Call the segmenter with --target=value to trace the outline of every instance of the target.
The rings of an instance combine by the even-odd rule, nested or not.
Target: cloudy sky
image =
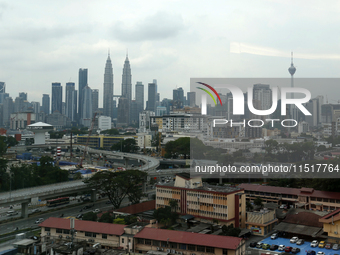
[[[183,87],[186,93],[189,89],[190,77],[289,77],[290,51],[294,50],[294,63],[297,68],[295,77],[339,77],[340,65],[340,2],[328,0],[326,5],[320,1],[259,0],[255,1],[180,1],[174,0],[114,1],[64,0],[54,1],[32,0],[0,1],[0,80],[7,83],[7,92],[14,98],[22,91],[28,92],[28,101],[40,101],[43,93],[51,94],[51,82],[61,82],[64,87],[66,82],[73,81],[78,88],[78,68],[89,68],[89,87],[100,90],[100,108],[102,104],[103,78],[104,68],[109,48],[114,70],[114,94],[120,94],[122,69],[127,49],[132,70],[133,98],[136,81],[142,81],[147,95],[147,83],[157,78],[161,98],[172,98],[172,88]],[[340,93],[335,93],[334,88],[313,85],[310,89],[313,96],[328,94],[328,101],[340,99]]]

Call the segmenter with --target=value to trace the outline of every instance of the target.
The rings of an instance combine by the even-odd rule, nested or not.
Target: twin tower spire
[[[122,97],[127,98],[130,103],[132,96],[131,70],[130,63],[128,57],[128,51],[126,57],[123,68],[122,80],[121,95],[118,96],[114,95],[114,80],[112,64],[110,56],[110,48],[108,51],[108,56],[105,67],[104,76],[104,82],[103,87],[104,87],[103,110],[104,116],[108,116],[112,118],[113,116],[113,97]]]

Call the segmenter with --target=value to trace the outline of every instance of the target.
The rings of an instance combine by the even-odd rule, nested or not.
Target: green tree
[[[120,224],[125,225],[126,223],[124,219],[122,218],[117,218],[113,220],[113,224]]]
[[[101,131],[101,134],[115,135],[119,135],[119,130],[114,128],[113,129],[109,129],[107,130]]]
[[[260,207],[261,209],[263,206],[263,201],[260,197],[256,197],[256,200],[255,198],[254,203],[255,205]]]
[[[171,142],[166,143],[165,148],[166,153],[166,157],[170,158],[176,158],[182,155],[184,159],[185,159],[190,156],[190,138],[188,137],[183,137]]]
[[[241,232],[241,229],[239,228],[234,228],[233,224],[227,226],[226,225],[222,226],[222,233],[221,231],[220,235],[228,236],[231,236],[238,237]]]
[[[131,138],[128,138],[130,139],[120,140],[120,142],[113,145],[112,144],[111,150],[124,152],[129,153],[133,153],[138,151],[139,149],[139,147],[138,147],[135,139]]]
[[[5,141],[8,147],[14,146],[18,144],[19,143],[15,138],[11,136],[7,136]]]
[[[252,211],[253,210],[253,206],[248,200],[246,203],[246,211]]]
[[[84,214],[82,218],[82,220],[91,221],[97,221],[97,214],[96,214],[92,212],[88,212]]]
[[[112,223],[114,219],[114,217],[108,212],[107,212],[103,214],[102,215],[99,219],[98,221],[101,222],[108,223]]]
[[[171,207],[169,206],[167,206],[163,208],[159,208],[154,211],[153,216],[158,222],[166,225],[167,226],[175,223],[178,218],[178,214],[174,212],[171,211]]]
[[[176,212],[176,208],[178,207],[178,201],[174,199],[172,199],[169,201],[169,205],[170,207],[172,212]]]

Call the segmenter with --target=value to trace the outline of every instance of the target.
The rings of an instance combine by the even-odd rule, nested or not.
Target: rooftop
[[[211,185],[207,183],[203,183],[203,186],[198,187],[194,188],[190,189],[192,188],[175,187],[174,184],[175,183],[164,183],[160,185],[156,185],[157,187],[161,187],[179,189],[188,189],[200,191],[205,191],[213,193],[219,192],[217,193],[231,193],[244,190],[242,188],[228,184],[222,185],[224,186],[215,185]]]
[[[75,230],[80,231],[97,233],[106,234],[117,235],[121,235],[124,233],[124,229],[126,225],[117,224],[105,223],[89,221],[79,220],[75,220]],[[70,230],[70,219],[67,219],[51,217],[38,225],[41,227],[46,227],[62,229],[66,229]]]
[[[320,222],[325,223],[329,223],[340,220],[340,209],[338,209],[326,215],[320,219],[319,220]]]
[[[149,228],[145,228],[135,235],[135,238],[141,238],[154,240],[171,242],[178,243],[189,244],[203,246],[214,247],[218,248],[236,250],[239,245],[241,244],[242,238],[226,236],[222,236],[205,234],[193,233],[181,231],[170,230]]]

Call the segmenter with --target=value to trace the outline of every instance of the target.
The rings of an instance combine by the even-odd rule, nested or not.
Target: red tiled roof
[[[325,223],[329,223],[331,222],[340,220],[340,208],[324,216],[320,219],[319,220],[320,222]]]
[[[126,225],[114,224],[108,223],[104,223],[91,221],[75,220],[75,230],[80,231],[85,231],[87,232],[98,233],[116,235],[122,235],[124,232],[124,227],[126,227]],[[70,229],[70,219],[67,219],[51,217],[38,225],[41,227],[46,227],[64,229]]]
[[[318,227],[322,228],[323,226],[323,224],[319,222],[319,219],[322,217],[318,215],[310,212],[300,212],[296,214],[287,214],[286,218],[283,221],[283,222],[295,224],[300,225],[302,225],[314,227]]]
[[[126,213],[133,214],[143,213],[142,212],[153,210],[156,208],[155,200],[150,200],[152,201],[148,201],[136,204],[122,208],[121,208],[115,211]]]
[[[206,246],[219,248],[226,249],[236,250],[240,244],[242,240],[242,238],[226,236],[214,235],[194,233],[181,231],[170,230],[150,228],[146,227],[134,236],[136,238],[141,238],[162,241],[166,241],[178,243]]]
[[[314,189],[312,188],[301,188],[300,191],[303,192],[309,193],[313,193]]]
[[[269,193],[283,194],[292,195],[307,195],[305,191],[304,190],[308,188],[304,188],[300,189],[295,188],[279,187],[274,186],[270,186],[251,184],[246,184],[244,183],[239,185],[239,187],[244,189],[247,191],[253,191]],[[340,200],[340,193],[338,192],[331,192],[327,191],[313,190],[312,192],[308,194],[309,196],[319,198],[337,199]]]

